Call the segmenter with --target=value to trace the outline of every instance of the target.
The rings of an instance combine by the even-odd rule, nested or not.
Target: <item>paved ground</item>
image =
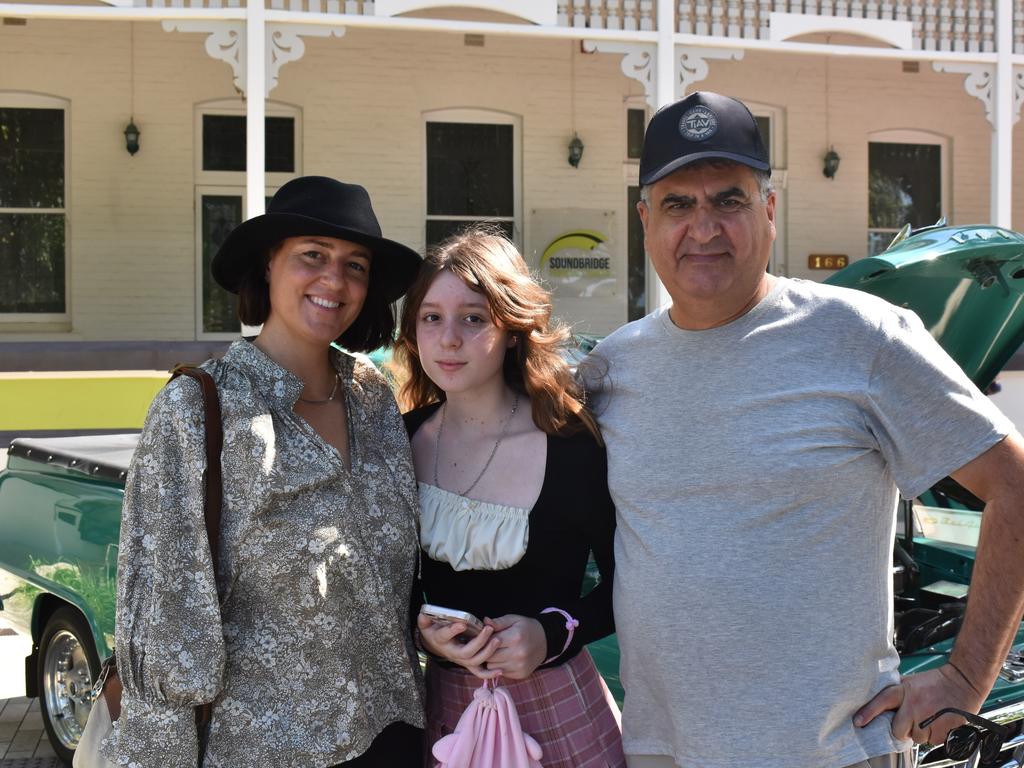
[[[26,637],[16,634],[0,622],[0,768],[61,768],[62,764],[56,759],[45,734],[39,710],[38,699],[24,698],[24,658],[30,650],[30,641]]]

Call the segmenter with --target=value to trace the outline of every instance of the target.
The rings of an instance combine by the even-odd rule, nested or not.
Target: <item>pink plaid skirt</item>
[[[621,739],[620,712],[585,648],[571,660],[556,667],[537,671],[524,681],[501,680],[500,685],[509,691],[515,703],[523,731],[535,738],[543,749],[542,765],[546,768],[626,768]],[[483,681],[460,669],[449,669],[427,662],[427,766],[438,765],[428,751],[436,741],[452,732]]]

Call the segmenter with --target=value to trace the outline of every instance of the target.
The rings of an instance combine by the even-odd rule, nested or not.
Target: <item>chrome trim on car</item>
[[[1003,664],[1000,677],[1010,682],[1019,682],[1024,679],[1024,651],[1018,650],[1011,650]]]

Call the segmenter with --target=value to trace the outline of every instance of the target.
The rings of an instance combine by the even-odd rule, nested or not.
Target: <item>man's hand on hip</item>
[[[917,743],[942,744],[949,730],[962,723],[963,719],[953,715],[945,715],[923,730],[918,727],[920,723],[943,708],[952,707],[975,713],[979,712],[984,699],[952,665],[946,664],[939,668],[903,677],[900,683],[885,688],[854,715],[854,724],[862,728],[885,711],[893,711],[892,734],[897,739],[911,738]]]

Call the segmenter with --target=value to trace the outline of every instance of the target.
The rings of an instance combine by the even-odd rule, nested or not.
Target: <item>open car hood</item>
[[[1024,235],[989,225],[926,228],[896,241],[883,254],[857,261],[827,279],[826,283],[862,290],[915,311],[935,338],[981,389],[986,388],[1024,341]]]

